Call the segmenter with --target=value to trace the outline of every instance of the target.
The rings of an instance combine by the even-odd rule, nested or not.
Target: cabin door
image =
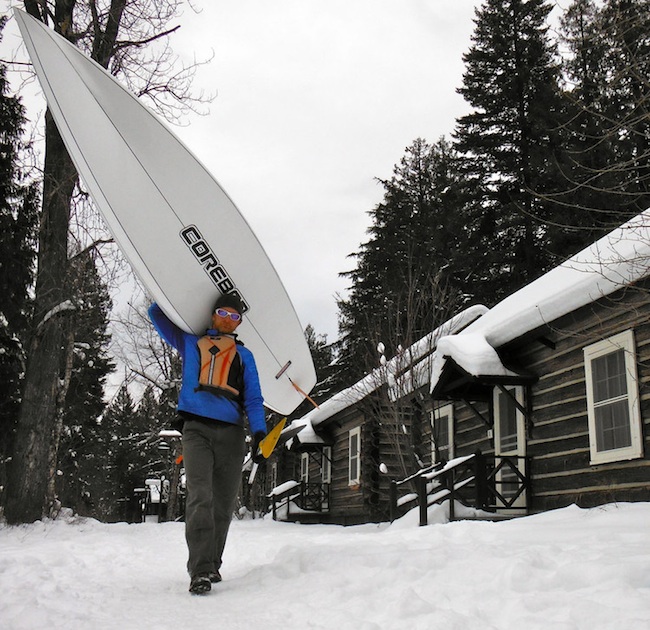
[[[524,390],[522,386],[494,389],[494,432],[496,463],[497,467],[501,466],[495,477],[496,489],[503,497],[503,501],[497,499],[497,507],[526,508],[526,492],[521,492],[522,482],[515,468],[525,477],[527,473],[525,463],[526,441],[525,417],[522,410],[524,405]]]

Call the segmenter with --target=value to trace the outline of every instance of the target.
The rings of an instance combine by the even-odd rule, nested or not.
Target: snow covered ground
[[[0,628],[5,630],[76,629],[281,629],[390,630],[394,629],[569,630],[585,629],[648,630],[650,626],[650,503],[610,505],[585,511],[574,507],[507,522],[446,522],[442,507],[430,516],[437,524],[419,528],[414,513],[391,525],[367,525],[347,528],[276,523],[269,518],[233,522],[222,573],[225,579],[207,597],[190,596],[184,566],[186,554],[182,524],[105,525],[92,520],[66,519],[16,527],[0,526]]]

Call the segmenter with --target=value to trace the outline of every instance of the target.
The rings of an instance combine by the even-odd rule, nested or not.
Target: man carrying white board
[[[182,382],[177,409],[183,421],[183,458],[187,483],[186,520],[186,538],[189,554],[187,567],[191,578],[189,591],[194,594],[202,594],[211,590],[211,583],[219,582],[222,555],[240,484],[243,459],[246,453],[244,422],[246,416],[253,438],[253,453],[257,460],[258,444],[266,435],[265,414],[257,369],[252,353],[239,342],[234,332],[242,321],[243,306],[237,295],[225,294],[217,300],[212,317],[212,328],[202,337],[186,333],[167,318],[156,303],[149,308],[149,316],[161,337],[180,352],[182,360]]]

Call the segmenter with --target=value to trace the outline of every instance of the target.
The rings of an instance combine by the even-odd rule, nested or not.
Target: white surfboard
[[[266,406],[286,415],[298,406],[317,381],[312,360],[300,323],[285,288],[251,228],[213,176],[162,122],[98,64],[38,20],[15,8],[14,14],[56,124],[79,173],[120,248],[151,295],[170,319],[186,331],[201,335],[209,325],[214,302],[221,293],[237,292],[248,307],[238,335],[256,358]]]

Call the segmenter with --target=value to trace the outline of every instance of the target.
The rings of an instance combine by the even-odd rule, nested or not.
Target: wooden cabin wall
[[[489,436],[490,426],[475,414],[473,410],[461,401],[432,401],[427,409],[427,416],[428,420],[422,432],[423,451],[428,450],[425,463],[429,464],[433,463],[432,453],[433,435],[433,428],[430,423],[431,411],[452,403],[454,408],[453,415],[453,423],[454,427],[452,439],[453,441],[454,457],[459,457],[469,455],[479,450],[485,454],[490,454],[494,452],[494,445]],[[479,402],[472,404],[486,420],[490,418],[490,407],[488,403]]]
[[[541,511],[575,504],[588,507],[615,501],[650,501],[650,284],[649,280],[643,287],[598,300],[499,350],[503,359],[540,378],[525,391],[531,414],[527,425],[527,454],[530,460],[529,476],[531,480],[530,511]],[[371,395],[361,403],[353,405],[326,421],[326,430],[333,439],[329,523],[353,524],[387,519],[390,480],[406,477],[401,455],[413,456],[413,473],[417,469],[415,452],[425,464],[431,463],[431,431],[429,410],[448,402],[430,401],[423,407],[413,402],[402,404],[401,420],[390,423],[391,413],[381,407],[379,396]],[[645,455],[639,459],[591,465],[589,443],[584,357],[584,347],[630,329],[634,330]],[[486,454],[494,454],[493,429],[464,402],[454,401],[454,456],[461,457],[480,450]],[[349,431],[361,426],[361,482],[353,487],[348,482]],[[473,402],[475,409],[488,420],[492,418],[491,401]],[[401,421],[407,428],[404,441],[394,441]],[[299,456],[294,466],[294,478],[299,479]],[[381,474],[378,467],[383,463],[388,467],[388,475]],[[321,473],[313,468],[314,480]]]
[[[650,323],[650,295],[644,290],[628,290],[611,298],[604,298],[553,323],[544,336],[556,346],[550,348],[538,342],[529,343],[516,354],[520,364],[540,377],[531,389],[532,417],[528,427],[528,454],[531,459],[532,511],[541,511],[576,504],[585,508],[614,501],[650,500]],[[589,433],[588,428],[585,371],[583,350],[586,346],[633,328],[636,343],[639,390],[644,439],[644,459],[590,465]]]
[[[494,444],[489,432],[492,428],[470,408],[465,403],[455,403],[454,414],[455,429],[454,442],[455,457],[469,456],[479,450],[485,454],[494,454]],[[483,418],[489,419],[491,415],[491,404],[486,402],[478,402],[473,405]]]
[[[329,522],[344,524],[353,524],[365,522],[378,522],[388,520],[390,515],[389,494],[391,479],[399,479],[418,470],[418,465],[414,447],[420,445],[421,437],[419,426],[426,419],[423,412],[413,401],[403,401],[398,408],[386,402],[378,396],[372,396],[355,407],[347,409],[328,421],[327,430],[333,438]],[[349,432],[356,427],[361,427],[361,479],[358,485],[349,485]],[[388,472],[383,474],[380,469],[382,463]],[[419,428],[414,435],[413,430],[416,424]],[[309,472],[316,474],[315,465]]]
[[[391,480],[399,481],[414,474],[422,468],[421,464],[430,462],[422,462],[423,452],[430,453],[430,437],[424,437],[430,430],[427,410],[420,400],[415,398],[405,398],[397,403],[386,403],[381,411],[380,422],[374,426],[376,445],[373,464],[374,468],[375,495],[372,502],[374,521],[385,521],[390,519],[390,490]],[[414,492],[414,485],[405,485],[400,488],[399,496]],[[381,465],[385,472],[380,472]]]
[[[336,425],[330,428],[334,438],[334,443],[332,447],[332,461],[330,503],[330,522],[346,525],[367,522],[368,518],[368,510],[364,504],[364,489],[366,485],[366,472],[367,466],[364,460],[364,453],[367,443],[368,434],[365,427],[365,416],[356,408],[350,408],[336,416]],[[349,486],[349,431],[358,426],[362,426],[361,435],[362,459],[361,464],[361,484],[353,486]]]

